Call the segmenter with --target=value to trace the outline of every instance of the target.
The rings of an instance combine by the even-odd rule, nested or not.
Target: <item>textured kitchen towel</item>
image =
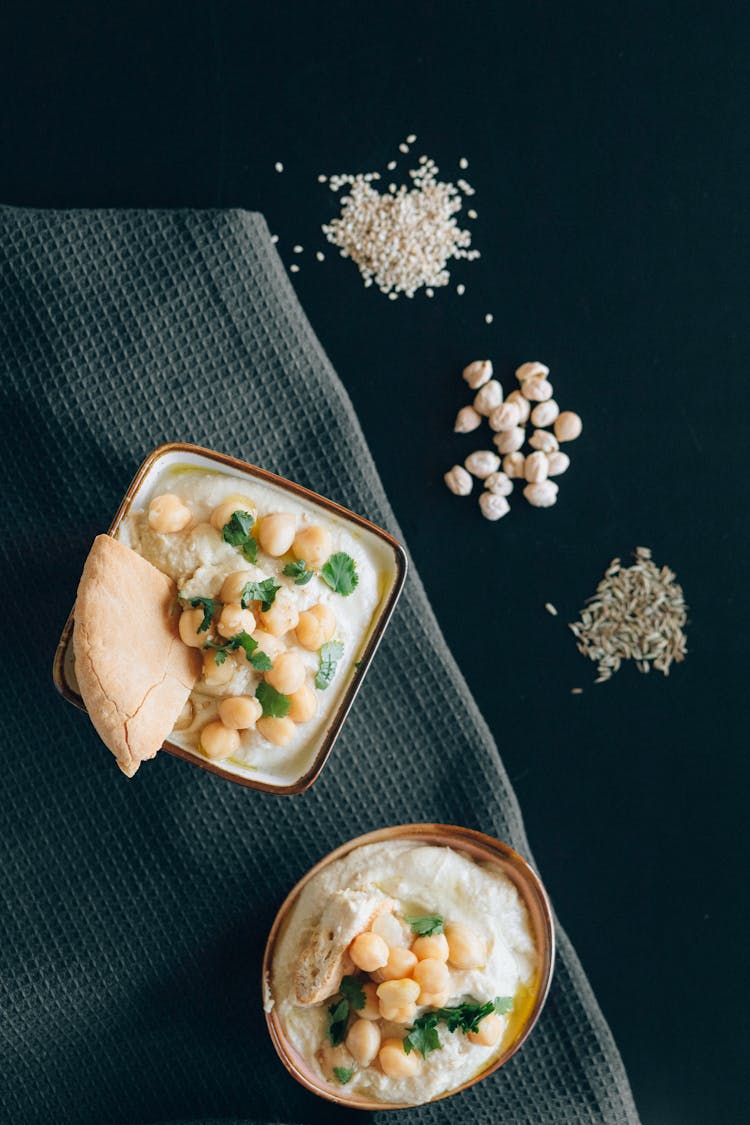
[[[265,937],[281,898],[312,863],[348,838],[387,823],[436,820],[474,826],[529,852],[518,806],[491,736],[446,647],[414,570],[332,758],[318,783],[306,795],[284,798],[247,791],[162,753],[127,782],[84,715],[58,698],[51,684],[51,657],[92,538],[106,526],[143,455],[159,443],[180,438],[217,448],[299,481],[399,533],[351,405],[293,294],[261,216],[244,212],[94,211],[50,212],[0,208],[0,336],[5,460],[0,498],[0,540],[6,657],[0,853],[0,1120],[18,1125],[105,1125],[187,1121],[288,1123],[362,1121],[363,1117],[316,1099],[291,1080],[273,1052],[261,1008],[259,970]],[[456,1099],[377,1118],[379,1122],[563,1125],[638,1121],[621,1060],[570,943],[561,931],[556,975],[545,1011],[529,1041],[507,1067]]]

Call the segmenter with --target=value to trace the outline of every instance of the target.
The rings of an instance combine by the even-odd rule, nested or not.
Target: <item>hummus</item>
[[[219,760],[223,769],[271,784],[292,785],[307,772],[330,725],[369,637],[388,584],[387,561],[383,550],[355,526],[273,484],[225,472],[178,464],[167,469],[136,501],[117,531],[118,538],[175,581],[183,610],[195,599],[214,599],[217,607],[212,623],[196,640],[209,671],[198,680],[170,741],[197,755]],[[263,630],[260,601],[249,605],[258,620],[258,651],[267,652],[269,659],[292,651],[305,667],[305,691],[315,715],[293,724],[287,718],[279,742],[269,741],[256,726],[234,732],[226,758],[201,744],[201,732],[209,725],[219,727],[221,700],[240,698],[255,703],[255,693],[264,676],[240,647],[220,655],[222,682],[218,682],[212,654],[205,650],[205,642],[220,644],[228,639],[215,631],[223,603],[219,600],[226,577],[244,571],[248,583],[261,583],[269,579],[276,585],[274,609],[288,614],[293,627],[271,636]],[[357,586],[345,597],[323,581],[320,562],[303,585],[295,582],[295,574],[285,575],[284,570],[299,561],[291,549],[276,557],[264,550],[258,529],[263,527],[263,518],[277,512],[292,517],[297,533],[309,528],[322,529],[331,554],[344,553],[356,569]],[[300,645],[293,626],[298,614],[322,605],[333,613],[331,640],[343,649],[323,690],[314,682],[321,666],[321,651]],[[251,500],[255,556],[254,563],[211,522],[212,515],[226,501],[230,507],[238,494]],[[190,512],[184,527],[178,519],[167,531],[155,530],[153,513],[164,498],[173,506]]]
[[[274,1009],[287,1040],[313,1071],[336,1088],[384,1102],[414,1104],[425,1102],[458,1087],[488,1067],[519,1034],[533,1005],[538,979],[538,957],[526,908],[513,882],[494,866],[477,862],[448,847],[397,841],[364,845],[323,868],[302,890],[280,932],[266,989],[266,1009]],[[386,1061],[376,1053],[369,1065],[362,1065],[346,1051],[358,1038],[351,1036],[352,1023],[357,1021],[357,1011],[351,1010],[346,1041],[332,1049],[331,1013],[353,976],[339,977],[333,994],[312,1003],[300,1003],[300,967],[318,938],[322,916],[328,939],[334,937],[329,905],[343,892],[355,897],[369,890],[377,904],[372,930],[387,935],[394,932],[393,919],[384,925],[381,912],[385,901],[405,935],[400,959],[415,962],[407,947],[420,954],[420,919],[434,917],[444,928],[443,944],[451,941],[452,929],[472,934],[481,951],[474,964],[460,969],[451,960],[463,960],[452,945],[447,961],[448,985],[438,1008],[480,1005],[502,998],[491,1018],[496,1041],[484,1044],[460,1028],[450,1031],[443,1015],[436,1024],[439,1046],[422,1056],[418,1048],[408,1053],[414,1073],[389,1075]],[[403,1040],[416,1020],[438,1009],[422,1002],[424,987],[406,1022],[377,1021],[380,1042]],[[348,961],[348,970],[359,983],[370,989],[383,973],[367,974]],[[357,953],[349,931],[341,936],[350,957]],[[420,978],[419,964],[406,970],[411,978]]]

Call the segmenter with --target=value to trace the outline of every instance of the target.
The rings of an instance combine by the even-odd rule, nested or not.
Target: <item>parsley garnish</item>
[[[350,1010],[361,1010],[365,1006],[366,998],[360,981],[355,977],[347,975],[343,977],[340,988],[342,999],[329,1006],[329,1019],[328,1036],[332,1045],[337,1047],[344,1039],[346,1034]]]
[[[306,569],[305,560],[301,559],[294,562],[288,563],[283,569],[283,574],[288,577],[294,578],[295,585],[302,586],[306,585],[311,579],[314,571]]]
[[[344,652],[344,646],[341,642],[332,641],[324,644],[320,650],[320,661],[319,668],[314,681],[316,687],[320,690],[325,690],[331,683],[336,671],[337,665]]]
[[[345,597],[351,595],[356,587],[359,580],[354,559],[344,552],[338,552],[330,556],[320,571],[320,576],[331,589]]]
[[[444,930],[444,918],[438,914],[427,914],[429,915],[410,916],[406,916],[405,920],[411,927],[414,933],[421,936],[441,935]]]
[[[222,534],[225,541],[231,545],[240,548],[246,559],[252,563],[256,563],[257,555],[257,543],[250,533],[254,520],[251,514],[243,510],[239,510],[234,512],[229,522],[224,525]]]
[[[283,718],[287,715],[291,705],[289,697],[279,692],[270,684],[262,680],[257,686],[255,694],[262,706],[263,717]]]
[[[270,609],[281,586],[274,581],[272,576],[260,582],[248,582],[243,588],[241,594],[241,607],[246,609],[251,601],[262,601],[262,611],[266,612]]]
[[[196,597],[187,599],[192,608],[202,607],[204,616],[201,623],[196,632],[198,633],[207,631],[211,623],[211,619],[216,611],[217,606],[217,602],[213,599],[206,597]]]
[[[513,1006],[513,997],[497,997],[492,1001],[481,1004],[474,1002],[467,1002],[456,1006],[440,1008],[418,1017],[403,1042],[405,1052],[409,1054],[412,1049],[418,1051],[425,1059],[431,1051],[441,1048],[436,1025],[440,1022],[445,1023],[449,1032],[459,1030],[464,1034],[477,1031],[480,1023],[487,1016],[494,1012],[501,1014],[509,1012]]]
[[[333,1067],[333,1073],[337,1080],[342,1084],[346,1084],[351,1081],[355,1070],[344,1067]]]
[[[208,641],[204,648],[215,649],[215,661],[217,665],[221,665],[225,662],[227,653],[243,649],[247,659],[257,671],[267,671],[274,667],[270,658],[264,651],[258,651],[258,642],[245,631],[241,631],[224,643],[220,644],[216,642]]]

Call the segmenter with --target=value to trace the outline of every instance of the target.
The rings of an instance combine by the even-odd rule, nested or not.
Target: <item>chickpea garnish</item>
[[[318,707],[317,698],[314,691],[310,685],[305,683],[293,693],[289,694],[290,706],[288,717],[296,723],[305,723],[311,720],[316,715]]]
[[[293,514],[281,512],[268,514],[262,518],[258,526],[257,539],[262,549],[272,556],[278,557],[288,552],[292,546],[295,537],[296,527],[296,518]]]
[[[387,980],[378,985],[376,991],[382,1010],[397,1010],[411,1004],[416,1004],[419,998],[420,986],[416,979],[399,979]]]
[[[365,932],[358,935],[349,947],[349,954],[356,967],[366,972],[374,972],[387,964],[390,950],[385,941],[377,935],[371,932]]]
[[[494,1046],[500,1039],[504,1030],[504,1022],[497,1013],[490,1013],[480,1022],[477,1032],[468,1032],[467,1037],[472,1043],[484,1046]]]
[[[240,605],[227,604],[223,607],[217,623],[217,630],[224,638],[231,638],[241,632],[252,634],[256,627],[256,620],[254,615],[250,610],[242,609]]]
[[[288,696],[298,691],[304,684],[306,676],[305,666],[300,656],[292,652],[286,652],[277,657],[274,661],[273,668],[265,673],[265,680],[279,692]]]
[[[234,512],[239,511],[245,512],[254,517],[256,510],[254,502],[247,497],[240,494],[232,494],[212,510],[210,517],[210,523],[217,531],[222,532],[225,525],[230,522]]]
[[[256,725],[256,729],[264,739],[278,746],[285,746],[291,741],[296,732],[296,725],[288,716],[280,718],[269,716],[258,718]]]
[[[180,636],[183,642],[190,647],[203,648],[208,638],[208,630],[197,631],[202,624],[204,616],[204,611],[201,607],[183,610],[180,617],[178,627]]]
[[[224,725],[231,729],[240,730],[251,729],[255,727],[257,720],[262,716],[262,706],[256,698],[249,696],[231,696],[221,700],[218,706],[219,717]]]
[[[222,603],[239,605],[241,602],[243,589],[251,579],[251,572],[248,570],[239,570],[231,573],[227,575],[222,584],[219,597]]]
[[[419,1071],[420,1063],[416,1050],[407,1055],[404,1049],[402,1040],[395,1038],[390,1038],[383,1041],[378,1054],[378,1059],[384,1074],[390,1078],[412,1077]]]
[[[486,957],[486,951],[483,940],[479,934],[472,928],[462,923],[450,923],[445,928],[445,936],[447,940],[449,952],[448,959],[450,964],[459,969],[471,969],[483,967]]]
[[[416,1003],[407,1004],[397,1008],[389,1008],[381,1003],[380,1006],[380,1017],[387,1022],[401,1024],[411,1024],[415,1020],[417,1012],[417,1007]]]
[[[417,965],[417,957],[412,951],[404,947],[391,947],[386,965],[377,971],[381,981],[388,981],[406,978],[410,975]]]
[[[190,510],[177,495],[166,493],[153,499],[149,505],[148,516],[148,521],[150,528],[158,533],[164,533],[168,534],[180,532],[191,522],[192,514]]]
[[[299,530],[293,540],[292,551],[298,560],[304,560],[308,567],[319,569],[325,562],[331,553],[331,535],[324,527],[313,525]]]
[[[381,1044],[381,1033],[377,1024],[367,1019],[357,1018],[352,1024],[346,1037],[346,1046],[355,1060],[363,1067],[369,1066],[377,1054]]]
[[[206,756],[213,760],[223,759],[236,752],[240,744],[240,738],[238,732],[225,726],[221,721],[211,721],[204,726],[200,734],[200,746]]]
[[[419,1004],[436,1005],[436,998],[442,999],[449,989],[450,975],[445,961],[432,958],[426,958],[417,963],[413,970],[413,978],[420,986]]]
[[[234,676],[236,669],[235,663],[227,658],[221,663],[216,663],[216,649],[206,649],[203,654],[203,679],[206,684],[213,687],[221,686],[227,684]]]
[[[296,637],[299,644],[310,651],[316,651],[332,638],[336,630],[336,620],[335,615],[331,609],[322,603],[318,603],[306,611],[300,613],[296,628]]]
[[[412,946],[412,950],[419,960],[431,959],[441,961],[447,961],[449,953],[448,941],[444,934],[433,934],[433,935],[417,937]]]
[[[357,1010],[357,1016],[362,1019],[371,1020],[376,1020],[380,1018],[380,1014],[379,1003],[376,992],[377,986],[375,982],[367,982],[362,985],[362,990],[365,996],[365,1004],[363,1008]]]
[[[273,603],[267,611],[260,610],[258,614],[258,620],[263,629],[274,636],[279,637],[297,627],[300,616],[287,590],[281,589],[277,595]]]
[[[285,651],[285,644],[281,639],[262,629],[256,628],[252,635],[254,640],[258,643],[260,649],[265,652],[273,660],[281,653]]]

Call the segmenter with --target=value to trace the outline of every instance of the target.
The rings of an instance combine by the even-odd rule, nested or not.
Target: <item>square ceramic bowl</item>
[[[317,779],[335,743],[389,621],[406,578],[407,560],[404,549],[391,535],[368,520],[295,483],[260,468],[202,447],[174,442],[154,449],[146,458],[133,479],[108,530],[109,535],[127,540],[127,520],[130,513],[145,510],[152,496],[159,493],[177,473],[199,470],[220,475],[246,488],[251,497],[253,484],[262,486],[264,492],[283,507],[290,499],[334,530],[338,527],[357,542],[374,566],[377,576],[377,603],[355,653],[351,653],[351,671],[330,686],[336,697],[328,708],[328,717],[298,754],[304,765],[274,772],[271,767],[256,768],[233,759],[212,763],[178,731],[174,731],[162,749],[232,782],[268,792],[291,794],[302,792]],[[64,698],[85,711],[77,682],[72,642],[73,614],[71,610],[57,647],[53,669],[54,683]]]

